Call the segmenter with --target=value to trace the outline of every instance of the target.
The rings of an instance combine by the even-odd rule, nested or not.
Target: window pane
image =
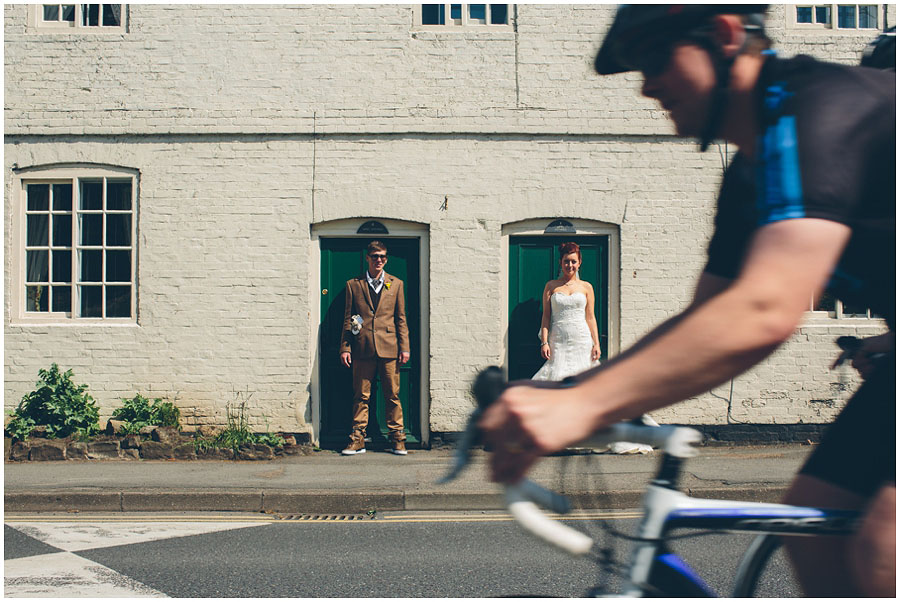
[[[422,25],[445,25],[444,8],[444,4],[422,4]]]
[[[132,206],[131,199],[131,193],[132,189],[131,181],[107,181],[107,210],[130,210]]]
[[[71,286],[52,286],[52,311],[57,312],[71,312]]]
[[[797,7],[796,10],[797,19],[797,23],[812,23],[812,7]]]
[[[85,210],[102,210],[102,181],[81,181],[81,190],[80,209]]]
[[[81,303],[81,311],[80,315],[83,317],[102,317],[102,288],[98,286],[86,286],[80,287]]]
[[[59,5],[43,5],[43,21],[58,21],[59,11]]]
[[[490,6],[491,24],[500,25],[508,23],[508,5],[504,4],[492,4]]]
[[[859,8],[859,28],[877,28],[877,5],[861,5]]]
[[[819,6],[815,8],[816,16],[816,23],[831,25],[831,6]]]
[[[107,251],[106,258],[106,280],[109,282],[131,282],[131,255],[130,251]]]
[[[49,218],[49,214],[29,214],[26,219],[27,221],[27,229],[26,246],[47,246],[49,241],[48,236]]]
[[[89,4],[87,5],[82,5],[82,24],[85,26],[99,26],[99,14],[100,4]]]
[[[26,311],[33,312],[41,311],[44,312],[48,311],[48,302],[47,287],[43,286],[28,286],[26,289]]]
[[[52,252],[53,266],[53,275],[52,282],[72,282],[72,276],[71,262],[72,256],[71,251],[67,250]]]
[[[469,21],[472,22],[486,24],[486,4],[469,4]]]
[[[62,214],[60,215],[53,215],[53,234],[52,245],[59,247],[70,247],[72,244],[72,214]]]
[[[53,211],[72,211],[72,184],[53,184]]]
[[[856,28],[856,8],[855,4],[850,6],[838,6],[838,28]]]
[[[451,4],[451,19],[459,21],[461,18],[461,4]]]
[[[844,317],[867,317],[867,309],[865,305],[861,304],[843,303],[842,313]]]
[[[96,250],[90,251],[82,251],[80,255],[81,259],[81,281],[86,282],[100,282],[102,279],[102,251]]]
[[[109,286],[106,290],[106,317],[110,318],[121,317],[130,317],[131,313],[131,287],[127,286]]]
[[[117,4],[103,4],[103,26],[120,26],[120,21],[121,5]]]
[[[102,232],[103,214],[82,214],[78,217],[81,230],[81,244],[85,246],[98,246],[102,245]]]
[[[27,210],[32,211],[45,211],[49,209],[49,185],[45,184],[34,184],[27,187]]]
[[[834,314],[837,299],[834,295],[828,292],[823,292],[819,300],[814,309],[814,311],[826,311]]]
[[[131,246],[131,214],[107,214],[107,246]]]
[[[74,23],[75,19],[75,5],[63,5],[62,20],[69,22]]]
[[[26,281],[38,283],[49,281],[49,252],[45,250],[38,251],[26,251]]]

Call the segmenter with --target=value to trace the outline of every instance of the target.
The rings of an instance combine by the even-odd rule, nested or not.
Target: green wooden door
[[[370,238],[321,238],[320,242],[321,254],[321,311],[319,351],[320,415],[321,419],[320,446],[327,448],[339,448],[347,443],[351,422],[351,411],[353,396],[352,371],[340,362],[340,337],[343,324],[346,281],[363,273],[366,268],[365,250]],[[400,392],[407,442],[417,443],[421,440],[420,417],[420,309],[419,240],[381,237],[388,249],[389,260],[384,270],[404,281],[407,321],[410,334],[411,360],[400,368]],[[373,394],[374,408],[370,405],[370,416],[367,434],[372,440],[372,446],[387,445],[387,430],[382,389],[379,382]]]
[[[540,368],[544,361],[540,355],[539,333],[542,315],[541,295],[546,282],[559,277],[560,265],[559,245],[564,242],[576,242],[581,248],[583,261],[580,271],[580,277],[591,284],[595,293],[595,310],[603,358],[608,354],[608,236],[598,236],[546,235],[510,237],[509,262],[508,370],[510,380],[531,378]]]

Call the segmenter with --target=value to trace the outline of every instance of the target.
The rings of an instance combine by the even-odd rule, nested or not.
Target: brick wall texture
[[[640,78],[633,73],[603,79],[592,74],[591,59],[615,9],[609,5],[519,5],[514,29],[483,31],[420,31],[413,25],[413,5],[129,5],[126,33],[45,33],[29,24],[27,4],[4,6],[5,62],[5,225],[7,234],[20,226],[21,196],[16,169],[60,164],[121,166],[139,172],[138,317],[136,325],[36,325],[15,318],[19,249],[5,236],[5,407],[9,412],[33,386],[39,369],[55,361],[89,385],[105,416],[134,392],[175,399],[189,425],[224,423],[226,403],[248,398],[254,428],[315,434],[318,306],[318,228],[345,224],[350,235],[363,217],[420,228],[429,257],[423,343],[427,428],[436,432],[459,431],[473,403],[468,393],[470,377],[483,366],[505,361],[502,299],[507,282],[504,227],[531,223],[538,230],[556,216],[618,227],[618,305],[610,308],[620,325],[612,350],[622,349],[687,303],[704,260],[718,181],[731,148],[720,145],[701,155],[692,141],[675,139],[665,113],[639,94]],[[829,371],[838,334],[872,335],[884,330],[880,321],[811,316],[788,344],[756,368],[707,394],[654,414],[658,421],[718,425],[729,421],[778,424],[826,422],[834,416],[856,383],[854,374]],[[802,53],[853,64],[875,31],[803,31],[787,24],[791,9],[770,8],[770,33],[783,56]]]

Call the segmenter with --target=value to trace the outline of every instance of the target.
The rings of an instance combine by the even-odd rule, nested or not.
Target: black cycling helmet
[[[860,64],[863,66],[894,71],[896,70],[896,52],[895,48],[896,32],[896,27],[892,27],[881,34],[866,47]]]
[[[721,14],[742,14],[759,16],[754,24],[757,28],[762,29],[762,18],[768,5],[752,5],[740,4],[724,5],[702,4],[676,5],[643,4],[639,5],[621,5],[618,9],[614,20],[595,59],[595,69],[601,76],[635,70],[626,59],[628,49],[640,41],[660,35],[673,38],[687,37],[700,27],[706,24],[711,17]]]
[[[747,30],[763,31],[764,15],[768,5],[752,5],[734,4],[730,5],[691,4],[687,5],[620,5],[595,60],[595,69],[601,76],[637,70],[643,54],[661,50],[665,52],[670,49],[665,41],[690,40],[706,49],[712,58],[716,71],[716,85],[705,129],[700,141],[701,151],[705,151],[718,130],[724,110],[734,57],[726,57],[704,29],[711,17],[721,14],[750,15],[745,24]],[[633,52],[643,46],[640,53]]]

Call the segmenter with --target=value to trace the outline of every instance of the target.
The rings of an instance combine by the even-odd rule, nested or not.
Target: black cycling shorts
[[[817,478],[870,499],[884,484],[896,482],[896,375],[895,356],[891,354],[881,360],[877,369],[863,384],[848,402],[833,424],[825,430],[821,443],[811,455],[800,472]]]

